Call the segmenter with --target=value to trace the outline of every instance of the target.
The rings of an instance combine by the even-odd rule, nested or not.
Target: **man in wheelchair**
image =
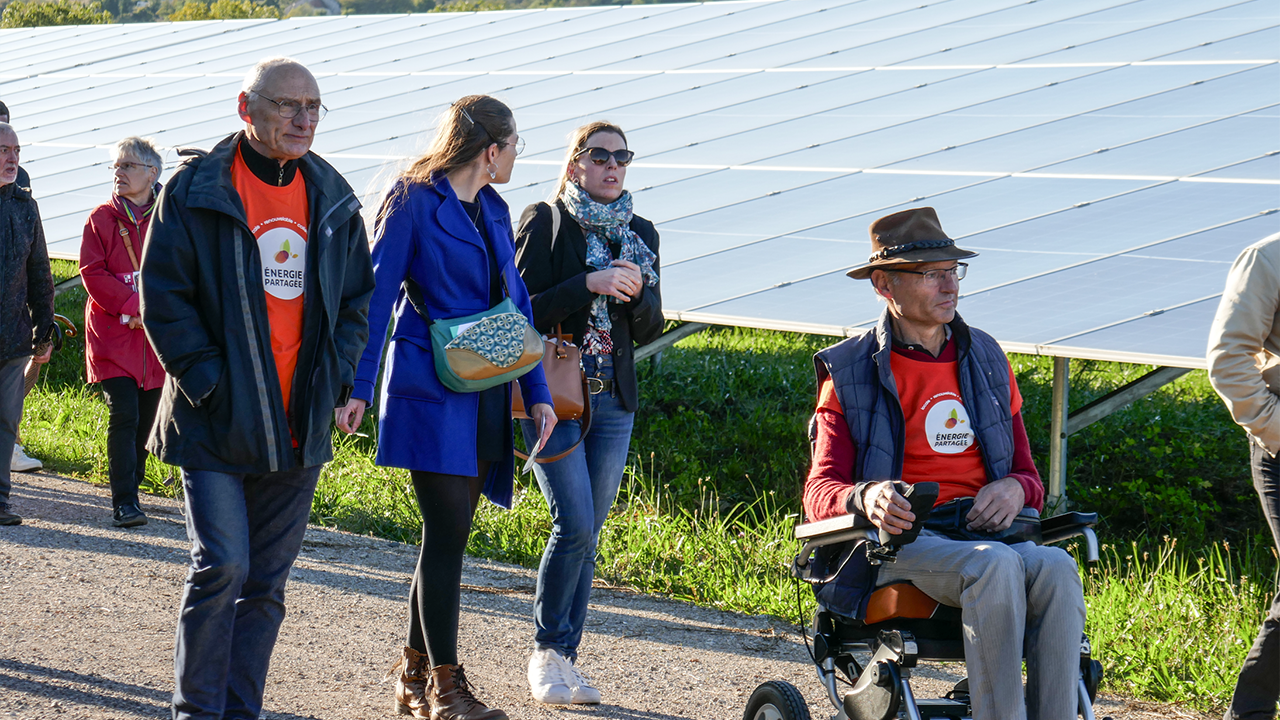
[[[802,501],[810,523],[850,513],[867,517],[885,539],[919,531],[917,538],[900,548],[893,563],[864,562],[825,586],[818,596],[828,610],[864,621],[873,589],[905,581],[940,604],[959,608],[971,706],[974,720],[1065,720],[1076,717],[1085,608],[1076,561],[1063,549],[1019,541],[1025,525],[1037,523],[1045,491],[1032,457],[1021,413],[1022,400],[1007,357],[992,336],[966,325],[956,312],[959,284],[974,253],[960,249],[945,235],[933,208],[917,208],[888,215],[870,225],[873,253],[868,263],[847,273],[854,279],[868,279],[887,307],[875,329],[817,353],[818,398],[813,459]],[[934,491],[936,482],[936,503],[921,530],[912,509],[925,510]],[[1025,698],[1022,680],[1023,649],[1028,672]]]

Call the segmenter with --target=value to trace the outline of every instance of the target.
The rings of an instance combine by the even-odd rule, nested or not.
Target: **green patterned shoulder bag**
[[[407,277],[404,284],[408,298],[417,312],[428,323],[436,373],[442,384],[454,392],[478,392],[515,380],[531,370],[542,360],[544,349],[541,337],[508,296],[490,309],[463,317],[432,320],[425,304],[420,285]]]

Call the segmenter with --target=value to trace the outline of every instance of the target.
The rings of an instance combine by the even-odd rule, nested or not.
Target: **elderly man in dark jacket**
[[[0,266],[0,449],[8,450],[13,447],[22,413],[25,368],[34,351],[36,336],[45,334],[53,324],[53,281],[38,207],[29,190],[17,184],[20,145],[16,132],[6,123],[0,122],[0,256],[5,260]],[[21,517],[9,511],[10,467],[8,462],[0,462],[0,525],[20,525]],[[48,362],[51,351],[47,350],[33,359],[38,363]]]
[[[182,598],[175,649],[174,718],[257,718],[260,712],[269,659],[284,615],[284,586],[301,545],[321,465],[332,458],[330,417],[352,391],[355,368],[368,338],[367,309],[374,282],[365,229],[354,192],[337,171],[309,150],[324,109],[315,77],[295,60],[276,58],[260,62],[247,76],[237,102],[246,129],[223,140],[211,152],[190,153],[161,193],[141,265],[141,313],[147,334],[168,376],[148,448],[162,460],[182,468],[192,560]]]

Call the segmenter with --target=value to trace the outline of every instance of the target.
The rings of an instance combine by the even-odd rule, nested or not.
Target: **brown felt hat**
[[[847,272],[847,276],[856,279],[869,279],[873,270],[890,266],[964,259],[974,257],[977,253],[961,249],[943,231],[936,212],[931,206],[900,211],[874,221],[869,228],[872,250],[868,263]]]

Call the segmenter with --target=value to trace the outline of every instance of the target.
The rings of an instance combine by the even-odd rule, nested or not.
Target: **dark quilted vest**
[[[891,325],[886,311],[874,329],[825,349],[814,355],[819,385],[827,375],[831,377],[857,450],[856,482],[901,479],[904,450],[904,419],[890,365],[891,344]],[[968,328],[958,314],[951,323],[952,341],[957,343],[959,385],[963,401],[974,428],[989,482],[1005,477],[1011,468],[1014,453],[1013,442],[1009,368],[1006,356],[994,338],[980,330]]]

